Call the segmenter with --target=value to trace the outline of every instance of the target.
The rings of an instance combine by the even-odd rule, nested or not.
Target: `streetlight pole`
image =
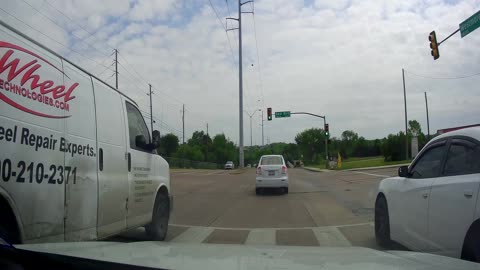
[[[253,146],[253,142],[252,129],[252,118],[255,114],[257,111],[261,111],[260,109],[255,110],[252,114],[248,113],[248,111],[245,111],[248,115],[250,119],[250,134],[251,146]],[[262,124],[262,132],[263,130],[263,122]],[[263,115],[263,111],[262,111],[262,115]],[[263,121],[263,118],[262,119]]]
[[[430,134],[429,119],[428,100],[427,97],[427,92],[424,92],[425,96],[426,109],[427,123],[427,128],[428,132],[427,135],[428,133],[427,142],[430,138]]]
[[[261,124],[262,128],[262,146],[264,146],[264,122],[263,109],[262,111],[262,117],[261,121],[262,120]]]

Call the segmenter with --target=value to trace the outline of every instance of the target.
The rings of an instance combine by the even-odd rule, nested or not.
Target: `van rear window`
[[[282,157],[274,156],[270,157],[263,157],[261,161],[261,165],[283,165],[283,161]]]

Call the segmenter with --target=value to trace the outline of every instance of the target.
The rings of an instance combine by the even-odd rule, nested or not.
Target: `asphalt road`
[[[172,171],[171,179],[174,198],[174,210],[171,216],[168,234],[166,241],[190,243],[194,242],[232,244],[318,246],[359,246],[382,249],[375,244],[373,221],[374,215],[374,202],[379,181],[386,177],[396,175],[397,168],[362,171],[311,172],[303,169],[290,169],[288,173],[290,183],[289,194],[285,195],[277,191],[271,191],[259,196],[255,195],[255,169],[243,171],[184,170]],[[143,227],[111,238],[109,240],[127,242],[147,240]]]

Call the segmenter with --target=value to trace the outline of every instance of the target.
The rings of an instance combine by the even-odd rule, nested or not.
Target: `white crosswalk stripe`
[[[250,231],[248,236],[245,242],[246,245],[275,245],[276,243],[276,231],[271,229],[254,229]]]
[[[314,227],[292,228],[256,228],[252,229],[242,228],[232,228],[210,227],[190,227],[183,225],[170,224],[170,226],[184,227],[188,227],[188,229],[171,240],[171,242],[194,243],[201,243],[206,239],[216,230],[249,230],[249,233],[245,241],[244,245],[277,245],[276,235],[278,230],[286,231],[290,230],[295,231],[301,229],[312,230],[313,234],[318,242],[319,246],[332,247],[345,247],[352,246],[351,242],[344,235],[339,228],[346,227],[359,227],[367,225],[371,225],[373,228],[373,223],[370,222],[366,223],[350,224],[334,226]]]
[[[339,247],[351,246],[351,244],[340,231],[338,228],[334,227],[319,227],[317,228],[313,228],[312,230],[319,243],[320,246]]]
[[[200,243],[204,241],[214,230],[213,228],[209,227],[190,227],[184,232],[173,239],[172,238],[171,242],[190,243]]]

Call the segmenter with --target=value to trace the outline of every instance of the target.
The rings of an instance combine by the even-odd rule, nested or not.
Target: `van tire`
[[[155,203],[153,212],[152,217],[152,222],[145,227],[147,233],[152,240],[159,241],[164,241],[167,235],[168,225],[170,213],[170,203],[168,193],[164,192],[160,192],[157,196]]]
[[[10,244],[21,244],[20,234],[19,232],[19,228],[12,210],[6,200],[0,197],[0,216],[2,217],[2,221],[0,223],[0,237],[6,241]]]

